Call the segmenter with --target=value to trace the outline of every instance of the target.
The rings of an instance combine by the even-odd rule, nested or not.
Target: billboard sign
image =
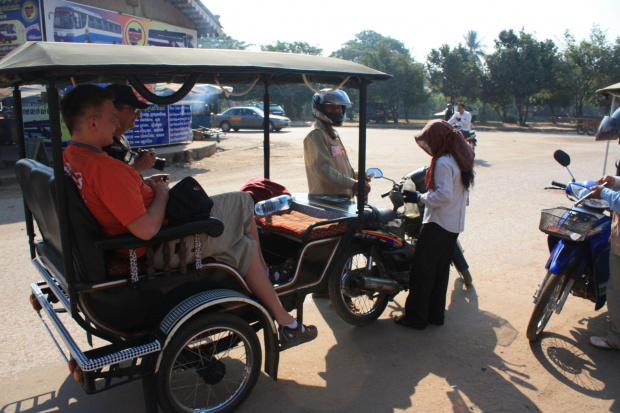
[[[27,41],[42,41],[41,16],[41,11],[38,0],[0,0],[0,58]]]
[[[142,46],[186,47],[196,47],[197,31],[156,21],[80,4],[64,0],[44,0],[46,14],[45,18],[46,36],[47,41],[64,42],[95,43],[120,44]]]

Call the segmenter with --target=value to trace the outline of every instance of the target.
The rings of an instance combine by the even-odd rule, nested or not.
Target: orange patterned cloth
[[[314,223],[327,221],[329,218],[318,218],[297,210],[290,209],[266,216],[255,216],[256,221],[258,226],[262,227],[266,230],[273,232],[285,234],[302,240],[306,230]],[[345,232],[347,228],[347,223],[339,222],[317,227],[312,231],[308,237],[308,241],[325,238],[341,234]]]

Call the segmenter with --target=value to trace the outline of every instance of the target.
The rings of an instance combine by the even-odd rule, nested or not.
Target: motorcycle
[[[547,189],[564,189],[568,198],[575,203],[569,208],[560,207],[542,210],[539,229],[548,235],[548,243],[550,255],[545,266],[547,272],[534,297],[535,306],[527,327],[526,336],[531,342],[538,339],[554,312],[560,313],[570,294],[593,301],[597,311],[605,305],[605,287],[609,277],[609,240],[611,229],[611,218],[603,212],[608,208],[607,202],[599,199],[588,199],[591,187],[595,185],[595,181],[585,181],[577,182],[569,169],[570,157],[563,151],[559,150],[554,153],[555,161],[566,167],[572,178],[572,182],[565,184],[555,181]]]
[[[410,273],[417,239],[422,226],[423,206],[420,206],[420,215],[414,218],[407,217],[400,208],[404,206],[402,195],[402,188],[407,178],[411,178],[420,192],[426,192],[424,177],[428,168],[424,167],[409,172],[398,182],[384,176],[380,169],[372,168],[367,171],[367,175],[390,180],[393,184],[392,189],[381,196],[390,198],[393,209],[378,209],[371,205],[367,205],[358,228],[340,250],[330,268],[329,283],[329,292],[332,305],[339,316],[348,323],[359,326],[366,325],[376,320],[399,292],[409,290]],[[452,262],[467,286],[472,284],[471,274],[460,243],[457,243]]]
[[[474,151],[477,145],[477,134],[475,130],[470,130],[469,132],[465,131],[462,131],[461,127],[460,125],[456,125],[456,129],[460,131],[463,135],[465,139],[470,146]]]

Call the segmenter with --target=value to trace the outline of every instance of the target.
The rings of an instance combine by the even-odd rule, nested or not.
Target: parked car
[[[380,123],[387,123],[388,117],[388,111],[383,103],[373,102],[368,102],[367,105],[367,110],[366,114],[368,122],[373,121]]]
[[[286,116],[285,112],[283,108],[277,104],[273,103],[270,103],[269,108],[270,114],[282,116]],[[256,106],[262,110],[264,110],[263,103],[257,103]]]
[[[475,122],[477,118],[478,112],[478,111],[467,105],[465,105],[465,110],[471,114],[472,116],[472,122]],[[433,118],[436,119],[444,119],[445,113],[447,109],[442,110],[444,111],[438,112],[433,114]],[[453,113],[457,113],[457,106],[456,104],[453,108]]]
[[[257,107],[235,107],[227,110],[223,113],[211,116],[211,123],[212,127],[219,127],[225,132],[232,130],[237,131],[241,129],[263,129],[264,119],[264,111]],[[284,116],[270,115],[269,119],[271,131],[279,131],[285,127],[290,127],[290,119]]]

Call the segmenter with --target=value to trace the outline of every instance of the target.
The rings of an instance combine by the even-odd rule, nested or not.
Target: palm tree
[[[484,50],[487,46],[481,43],[483,39],[478,39],[478,32],[473,30],[469,30],[465,36],[463,36],[465,41],[465,45],[469,50],[477,59],[478,63],[482,63],[482,59],[487,55]]]

